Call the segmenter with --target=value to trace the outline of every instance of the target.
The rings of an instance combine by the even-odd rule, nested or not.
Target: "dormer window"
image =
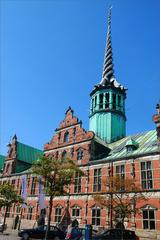
[[[127,153],[131,153],[139,147],[137,146],[139,146],[137,142],[131,138],[126,142],[125,148],[126,146]]]
[[[69,132],[65,132],[64,137],[64,142],[68,142],[69,140]]]

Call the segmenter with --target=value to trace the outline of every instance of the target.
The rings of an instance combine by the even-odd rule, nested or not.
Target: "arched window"
[[[77,160],[82,160],[84,157],[84,150],[80,148],[77,152]]]
[[[67,132],[65,132],[64,137],[64,142],[68,142],[69,140],[69,133]]]

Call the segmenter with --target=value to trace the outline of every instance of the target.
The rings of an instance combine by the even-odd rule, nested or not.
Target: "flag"
[[[21,196],[24,202],[22,205],[22,208],[26,208],[26,204],[25,203],[27,199],[27,176],[26,175],[22,175],[21,178]]]
[[[39,196],[38,203],[39,201],[39,207],[40,209],[44,209],[46,207],[45,204],[45,195],[42,188],[42,180],[41,176],[39,176],[38,181]]]

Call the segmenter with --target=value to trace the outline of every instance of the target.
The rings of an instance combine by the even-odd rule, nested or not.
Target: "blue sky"
[[[0,64],[0,89],[1,93],[0,104],[0,154],[6,154],[7,150],[6,146],[16,132],[19,141],[38,148],[43,149],[43,145],[51,139],[59,123],[63,118],[69,105],[74,109],[74,113],[83,123],[83,128],[88,129],[89,123],[89,107],[90,99],[89,94],[93,88],[101,79],[107,28],[107,13],[109,5],[112,5],[112,36],[115,76],[119,82],[128,88],[126,103],[127,127],[127,135],[154,129],[155,125],[152,121],[152,116],[156,111],[155,107],[160,98],[160,30],[159,26],[160,18],[160,0],[60,0],[1,0],[0,49],[1,53]]]

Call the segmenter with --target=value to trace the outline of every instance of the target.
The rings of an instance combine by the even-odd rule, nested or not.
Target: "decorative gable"
[[[90,140],[94,138],[94,133],[91,131],[85,131],[82,127],[82,122],[78,120],[78,118],[73,115],[73,111],[70,106],[65,114],[65,117],[63,121],[62,121],[57,129],[55,134],[51,140],[50,143],[45,144],[44,149],[46,151],[48,150],[66,146],[73,144],[80,143],[85,141]]]

